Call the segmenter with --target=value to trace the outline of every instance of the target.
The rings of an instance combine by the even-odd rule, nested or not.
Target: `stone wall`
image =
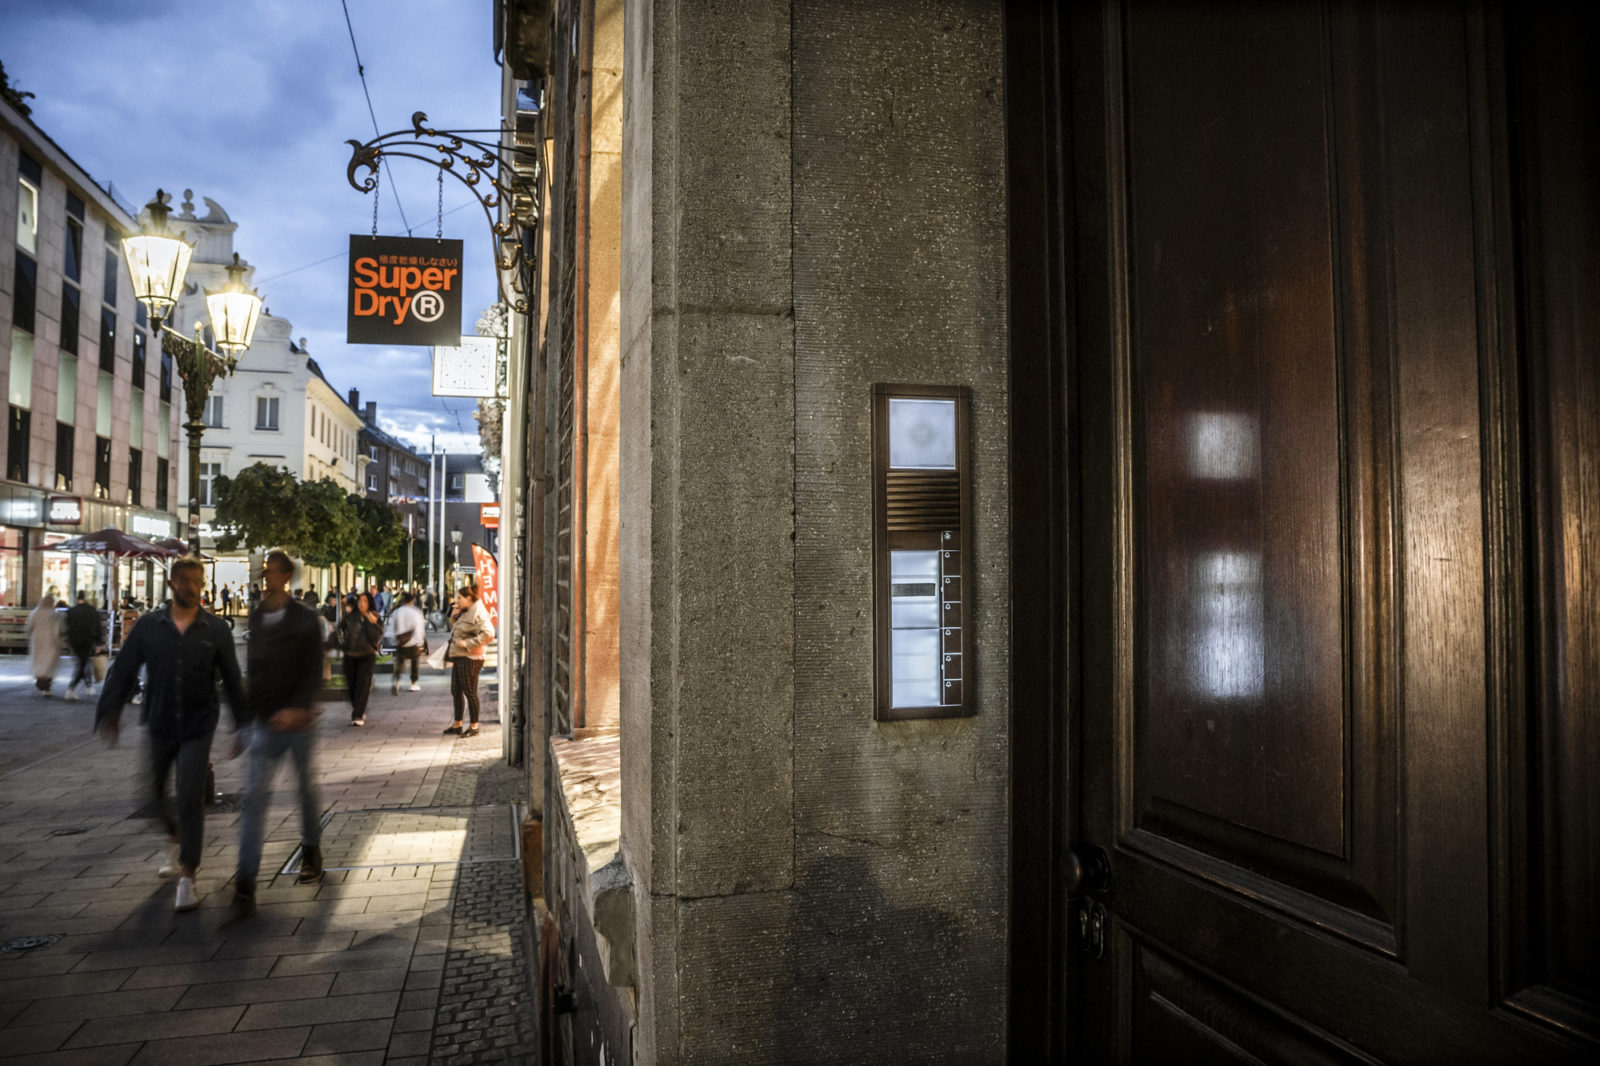
[[[622,849],[636,891],[640,990],[636,1061],[986,1061],[1004,1056],[1007,856],[1007,422],[1000,5],[992,2],[629,0],[626,26],[622,317]],[[879,724],[872,719],[870,385],[887,381],[969,385],[972,389],[977,717],[958,720]]]

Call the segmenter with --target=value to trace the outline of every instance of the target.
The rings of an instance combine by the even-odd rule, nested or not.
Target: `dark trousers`
[[[421,652],[421,648],[417,646],[402,646],[395,649],[393,663],[393,687],[398,688],[405,662],[409,660],[411,684],[416,684],[419,680],[419,663]]]
[[[95,679],[92,666],[93,652],[93,645],[82,648],[75,646],[71,648],[76,660],[76,666],[69,682],[69,689],[74,687],[81,683],[92,685]]]
[[[483,660],[466,657],[455,657],[451,659],[452,665],[451,691],[454,709],[454,721],[463,720],[463,702],[470,708],[470,720],[474,725],[479,722],[479,703],[478,684],[479,674],[483,664]]]
[[[179,862],[192,869],[199,866],[203,844],[205,790],[212,733],[201,737],[181,741],[150,737],[151,785],[159,817],[169,836],[179,840]],[[166,793],[166,781],[176,763],[176,819]]]
[[[343,669],[346,678],[348,695],[352,706],[352,720],[363,719],[365,715],[372,686],[375,668],[375,655],[351,656],[347,655],[344,659]]]

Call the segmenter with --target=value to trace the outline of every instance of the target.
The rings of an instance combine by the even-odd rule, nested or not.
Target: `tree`
[[[316,567],[329,567],[352,562],[361,532],[361,524],[344,490],[329,478],[322,478],[317,481],[301,483],[298,494],[303,516],[298,536],[290,542],[292,550],[309,564]]]
[[[297,544],[302,538],[304,510],[300,496],[300,484],[290,471],[258,462],[246,468],[235,477],[219,476],[215,482],[215,524],[225,531],[217,540],[217,547],[223,551],[231,551],[243,546],[255,549]]]
[[[350,495],[349,500],[360,528],[347,561],[368,572],[376,572],[397,562],[403,562],[402,555],[406,532],[398,514],[387,504],[358,495]]]

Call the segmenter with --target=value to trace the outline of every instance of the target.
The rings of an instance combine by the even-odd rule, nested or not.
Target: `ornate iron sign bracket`
[[[429,128],[423,111],[412,115],[412,128],[384,134],[364,143],[351,139],[352,157],[346,171],[350,184],[359,191],[372,192],[378,185],[378,168],[382,158],[411,158],[433,165],[457,179],[479,201],[494,237],[501,298],[521,314],[529,311],[534,265],[524,253],[521,240],[513,239],[517,228],[538,225],[538,185],[544,170],[540,150],[475,139],[468,134],[515,135],[510,129],[442,131]],[[364,177],[356,172],[365,166]]]

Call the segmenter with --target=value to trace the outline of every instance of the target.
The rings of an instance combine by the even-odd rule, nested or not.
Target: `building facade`
[[[52,551],[53,543],[110,526],[157,540],[177,535],[177,454],[182,391],[176,397],[173,368],[150,333],[144,311],[133,298],[119,239],[138,227],[128,211],[23,114],[0,101],[0,325],[0,369],[7,395],[7,429],[0,495],[0,606],[15,609],[34,604],[45,589],[55,587],[65,594],[105,587],[105,573],[88,557]],[[119,592],[147,602],[165,595],[160,568],[143,563],[120,566]]]
[[[426,572],[430,532],[428,525],[428,505],[431,489],[430,475],[431,459],[383,429],[378,422],[378,405],[373,400],[361,405],[359,390],[350,389],[348,399],[350,409],[361,412],[362,424],[358,445],[360,453],[367,460],[363,473],[363,492],[368,499],[388,505],[400,516],[407,529],[408,542],[407,550],[412,556],[412,574],[417,577]]]
[[[1593,122],[1600,18],[1578,6],[1198,9],[1167,5],[716,3],[699,0],[505,0],[506,126],[548,143],[548,198],[523,247],[543,251],[544,298],[512,327],[526,418],[507,417],[505,510],[520,517],[523,706],[541,948],[541,1062],[1586,1061],[1600,1044],[1600,934],[1595,721],[1600,439],[1600,180]],[[616,645],[619,718],[608,730],[575,719],[587,653]],[[594,537],[617,536],[617,615],[609,630],[581,615],[610,577]]]

